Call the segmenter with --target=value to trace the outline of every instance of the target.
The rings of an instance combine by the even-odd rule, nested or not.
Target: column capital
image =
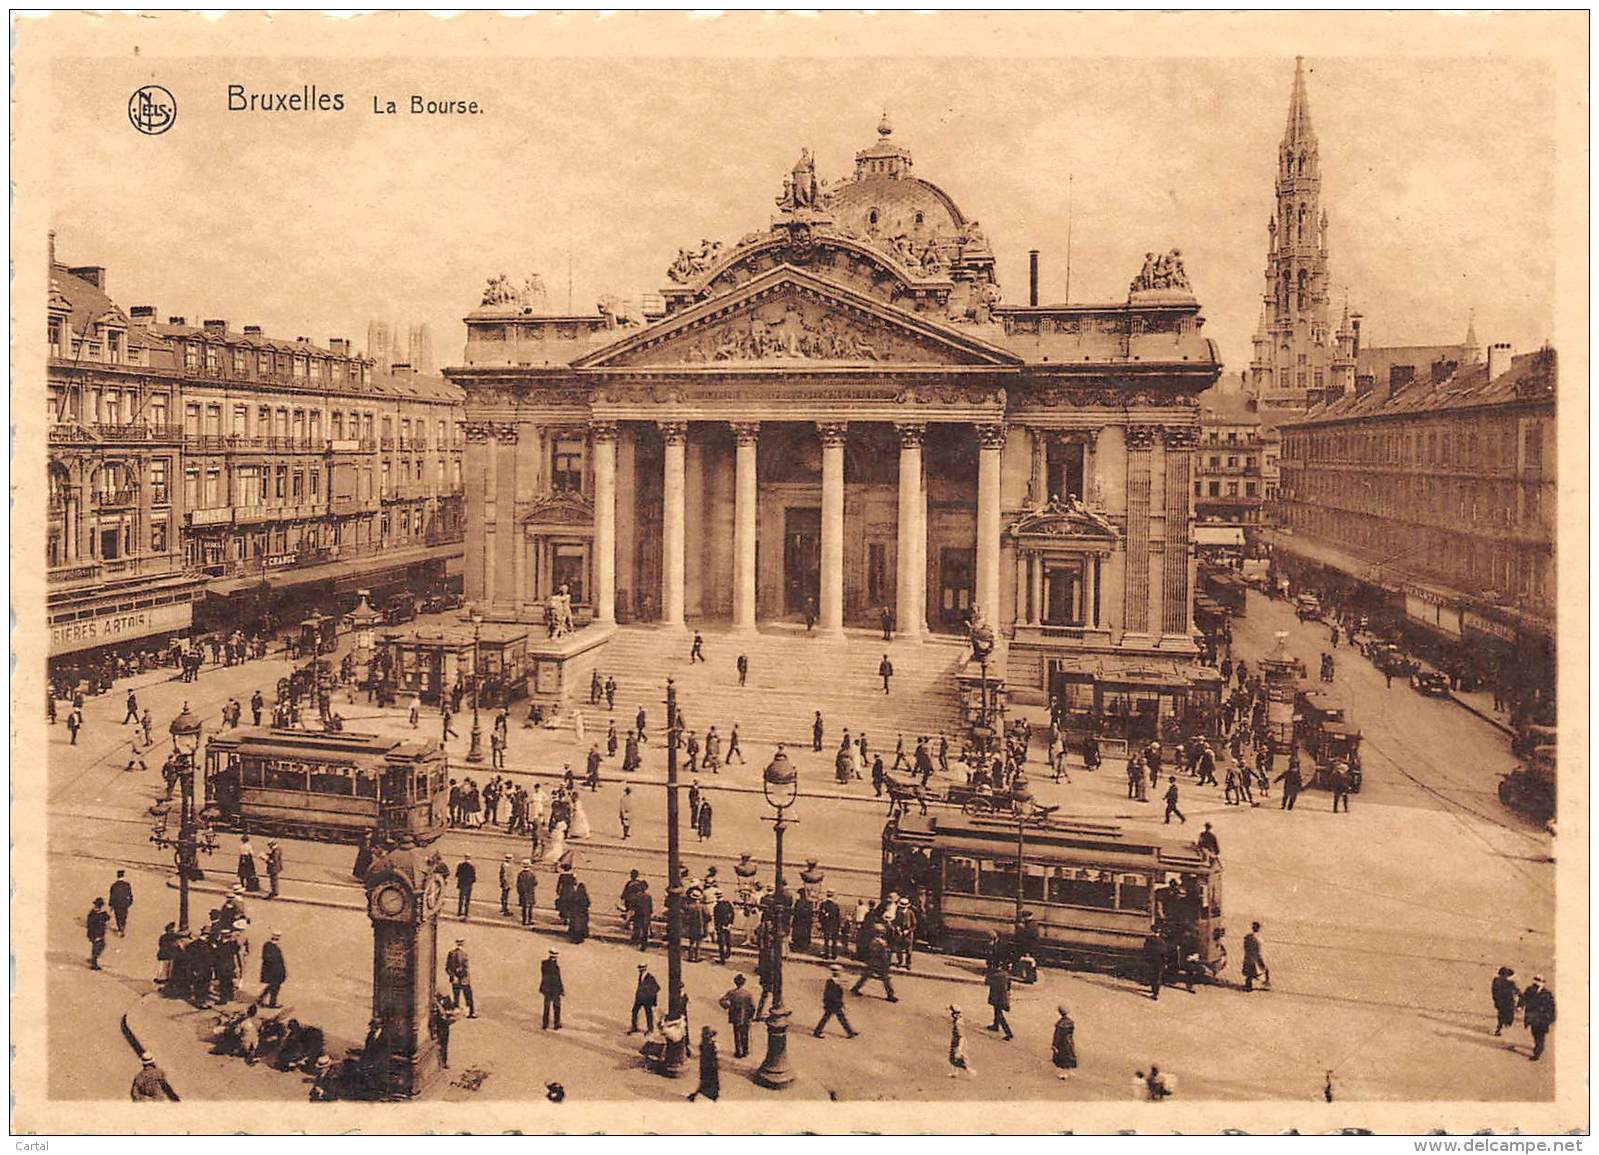
[[[1156,438],[1160,435],[1161,427],[1156,425],[1131,424],[1126,427],[1125,434],[1127,448],[1131,451],[1148,451],[1153,448]]]
[[[979,444],[982,449],[1003,449],[1006,442],[1007,432],[1007,427],[1001,423],[979,424],[974,427]]]
[[[595,442],[615,442],[619,435],[619,423],[611,420],[594,420],[589,423],[590,438]]]
[[[488,441],[491,433],[491,425],[486,422],[468,422],[460,423],[467,442],[471,444],[483,444]]]
[[[846,438],[848,426],[847,422],[838,421],[836,422],[817,422],[816,426],[823,446],[842,446]]]
[[[926,423],[907,423],[895,423],[896,430],[902,448],[920,448],[926,436],[927,428]]]
[[[1166,448],[1172,451],[1192,450],[1198,445],[1200,429],[1193,426],[1163,426],[1161,432]]]
[[[758,443],[761,431],[761,422],[756,421],[748,422],[731,422],[730,426],[738,444],[743,445],[754,445]]]
[[[685,444],[687,436],[688,422],[680,420],[659,420],[657,424],[664,442],[669,445],[676,444]]]
[[[514,444],[518,441],[519,433],[519,426],[514,423],[493,423],[490,428],[496,441],[507,442]]]

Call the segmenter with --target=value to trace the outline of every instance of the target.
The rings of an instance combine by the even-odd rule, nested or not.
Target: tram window
[[[1148,876],[1133,874],[1121,874],[1119,878],[1118,909],[1127,911],[1148,912],[1150,908],[1151,887]]]
[[[1057,868],[1049,880],[1049,901],[1068,905],[1106,909],[1115,909],[1115,876],[1109,872],[1089,869]]]
[[[302,764],[289,762],[267,764],[264,784],[269,788],[302,791],[307,790],[307,776],[306,769]]]
[[[1032,864],[1026,864],[1023,874],[1023,899],[1033,901],[1045,901],[1047,871],[1045,867]]]
[[[979,894],[986,896],[1016,898],[1017,889],[1017,863],[1013,860],[1007,861],[984,861],[980,863],[979,886]]]
[[[945,860],[943,889],[945,894],[975,894],[977,890],[977,865],[974,859],[956,856],[948,856]]]
[[[354,793],[354,783],[349,771],[330,767],[311,774],[311,791],[318,793],[349,796]]]
[[[263,762],[258,759],[247,759],[242,762],[242,785],[252,787],[260,787],[264,785],[265,779],[265,768]]]
[[[369,771],[357,770],[354,777],[355,795],[359,797],[376,798],[377,794],[378,779],[376,775]]]

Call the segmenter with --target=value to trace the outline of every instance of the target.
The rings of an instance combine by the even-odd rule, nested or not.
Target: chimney
[[[1351,316],[1351,325],[1353,336],[1353,340],[1352,355],[1358,357],[1360,349],[1360,341],[1361,325],[1363,318],[1360,313],[1356,313]]]
[[[1356,375],[1354,391],[1356,397],[1362,397],[1370,393],[1375,388],[1375,375],[1369,373]]]
[[[207,336],[225,337],[227,332],[227,322],[223,319],[208,319],[203,321],[203,330]]]
[[[54,230],[50,230],[47,235],[48,239],[48,250],[49,266],[52,273],[56,265],[56,234]]]
[[[1512,347],[1507,341],[1490,344],[1488,352],[1488,380],[1492,382],[1510,369],[1512,355]]]
[[[103,292],[106,288],[105,266],[81,266],[67,269],[71,275],[90,283]]]
[[[1439,357],[1430,367],[1430,380],[1432,385],[1436,386],[1450,379],[1458,368],[1458,362]]]
[[[172,326],[187,327],[187,322],[186,317],[178,315],[169,315],[168,320],[168,324]]]
[[[1415,365],[1394,365],[1390,367],[1389,390],[1390,394],[1396,393],[1413,382],[1415,378]]]
[[[391,375],[398,377],[407,377],[412,375],[412,367],[409,363],[403,362],[394,362],[391,366]]]
[[[1039,250],[1029,250],[1029,300],[1030,306],[1035,307],[1039,304]]]
[[[130,308],[129,315],[131,320],[137,323],[152,324],[156,323],[157,311],[154,306],[146,305],[137,305]]]
[[[243,335],[247,338],[260,338],[262,335],[262,328],[257,325],[247,325],[243,327]]]
[[[344,338],[329,338],[329,348],[334,354],[341,357],[345,357],[349,356],[349,341]]]

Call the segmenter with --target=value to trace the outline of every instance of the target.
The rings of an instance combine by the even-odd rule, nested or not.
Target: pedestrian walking
[[[122,724],[126,725],[130,722],[137,724],[139,720],[139,709],[138,700],[134,691],[129,690],[126,701],[126,713]]]
[[[1205,822],[1203,830],[1196,841],[1199,849],[1212,863],[1220,858],[1219,840],[1213,831],[1211,823]]]
[[[134,1102],[147,1102],[168,1100],[170,1091],[165,1074],[158,1066],[152,1054],[147,1051],[140,1054],[141,1069],[133,1079],[130,1089],[130,1099]]]
[[[690,659],[691,664],[697,661],[703,663],[706,661],[703,652],[703,638],[701,633],[697,629],[693,636],[691,648]]]
[[[883,692],[886,696],[890,691],[890,681],[894,671],[893,666],[887,654],[884,654],[878,668],[878,673],[882,680],[883,686]]]
[[[101,970],[99,960],[106,946],[107,930],[111,916],[106,907],[106,900],[102,897],[96,897],[86,917],[86,926],[87,936],[90,946],[89,964],[90,969]]]
[[[1244,991],[1253,991],[1256,978],[1261,979],[1263,987],[1270,988],[1270,976],[1269,969],[1264,958],[1259,936],[1261,924],[1257,921],[1251,923],[1251,930],[1244,938],[1243,944],[1244,956],[1241,969],[1245,979]]]
[[[505,853],[499,868],[498,877],[500,893],[501,917],[511,917],[510,897],[515,885],[516,870],[512,854]]]
[[[286,962],[280,945],[281,933],[273,930],[267,943],[262,946],[259,978],[264,987],[259,1001],[272,1008],[278,1007],[280,990],[287,977]]]
[[[1003,1032],[1005,1041],[1011,1041],[1014,1036],[1005,1014],[1010,1008],[1010,996],[1012,981],[1010,970],[1002,965],[990,969],[986,978],[988,990],[988,1002],[993,1011],[993,1022],[987,1029],[993,1032]]]
[[[859,996],[868,979],[875,979],[881,982],[884,987],[886,1002],[898,1002],[892,983],[890,957],[885,931],[873,935],[867,945],[862,970],[850,993]]]
[[[736,667],[738,679],[738,685],[743,688],[746,684],[749,667],[749,663],[747,655],[740,653],[737,658],[736,663]]]
[[[146,747],[153,745],[153,719],[150,711],[147,707],[143,712],[139,722],[143,735],[143,742]]]
[[[115,879],[108,891],[110,908],[114,917],[117,934],[121,937],[125,937],[128,915],[134,900],[131,884],[127,881],[125,870],[117,869]]]
[[[446,974],[450,980],[452,996],[457,1006],[464,1004],[467,1008],[469,1018],[476,1018],[469,956],[465,948],[466,939],[457,937],[453,948],[447,955],[445,965]]]
[[[644,707],[640,706],[635,719],[635,730],[639,744],[647,744],[647,713]]]
[[[1555,1000],[1552,992],[1544,983],[1543,976],[1535,975],[1527,988],[1522,992],[1519,1001],[1524,1011],[1524,1024],[1532,1034],[1534,1045],[1530,1058],[1534,1061],[1540,1060],[1545,1048],[1547,1034],[1556,1017]]]
[[[660,990],[660,984],[649,971],[646,964],[638,964],[636,985],[631,1012],[629,1034],[639,1033],[638,1021],[641,1010],[645,1017],[645,1029],[652,1034],[655,1029],[655,1011]]]
[[[882,640],[887,642],[892,640],[894,621],[894,615],[888,606],[884,605],[880,609],[879,615],[882,632]]]
[[[844,1030],[847,1038],[854,1038],[859,1033],[850,1025],[845,1008],[844,989],[840,981],[843,971],[840,965],[834,964],[829,967],[829,976],[824,984],[822,1001],[823,1013],[812,1034],[817,1038],[821,1038],[828,1023],[836,1018]]]
[[[951,1020],[951,1031],[948,1055],[948,1060],[950,1067],[949,1076],[954,1079],[963,1071],[975,1078],[976,1072],[967,1055],[962,1017],[962,1013],[959,1007],[951,1005],[949,1009]]]
[[[247,833],[241,837],[238,856],[237,875],[240,885],[247,891],[253,893],[260,890],[254,848]]]
[[[281,848],[276,840],[269,840],[267,844],[266,865],[269,882],[269,889],[268,898],[277,898],[280,894],[280,879],[283,867],[283,856]]]
[[[75,708],[68,712],[66,722],[69,733],[69,745],[76,746],[79,732],[83,724],[83,718],[80,711]]]
[[[554,1030],[562,1030],[561,1017],[561,1007],[564,994],[564,985],[559,964],[559,956],[557,951],[551,950],[541,964],[539,992],[543,1000],[542,1022],[541,1029],[551,1029],[552,1014]]]
[[[1340,806],[1346,814],[1349,808],[1350,776],[1346,765],[1342,760],[1334,763],[1330,776],[1330,785],[1332,793],[1332,806],[1334,814],[1340,811]]]
[[[719,964],[726,965],[731,953],[731,930],[736,912],[732,902],[723,894],[715,903],[712,913],[712,918],[717,947]]]
[[[699,841],[704,842],[712,837],[712,807],[708,800],[701,802],[696,824]]]
[[[1178,808],[1179,796],[1179,789],[1175,775],[1169,777],[1169,785],[1164,797],[1165,805],[1164,823],[1169,824],[1171,818],[1174,814],[1186,825],[1186,818]]]
[[[691,1102],[701,1095],[713,1101],[718,1100],[720,1091],[719,1076],[719,1062],[715,1040],[717,1032],[709,1026],[702,1027],[698,1060],[700,1077],[698,1087],[686,1097]]]
[[[813,744],[813,752],[820,752],[823,748],[824,725],[821,710],[816,710],[812,726]]]
[[[742,1058],[749,1054],[750,1026],[755,1017],[755,1004],[746,987],[746,976],[740,972],[734,976],[733,985],[719,1000],[719,1006],[726,1011],[733,1035],[734,1048],[733,1057]]]
[[[537,876],[533,868],[532,858],[524,858],[516,879],[516,888],[522,926],[531,926],[533,922],[533,909],[536,902]]]
[[[252,713],[252,725],[259,727],[264,707],[264,698],[258,688],[252,695],[250,702]],[[416,722],[414,714],[411,722],[414,729]]]
[[[457,916],[464,919],[470,915],[471,898],[476,879],[476,870],[469,855],[464,855],[455,872],[458,895]]]
[[[1055,1024],[1052,1039],[1052,1061],[1057,1070],[1057,1078],[1067,1080],[1078,1065],[1074,1036],[1075,1025],[1065,1005],[1057,1007],[1058,1018]]]
[[[622,838],[625,840],[629,839],[633,815],[633,804],[630,785],[624,787],[619,803],[618,815]]]
[[[1163,935],[1163,925],[1158,919],[1144,939],[1143,953],[1148,983],[1152,1000],[1158,1001],[1168,965],[1169,955],[1168,947]]]
[[[1491,984],[1491,995],[1496,1013],[1496,1026],[1493,1035],[1500,1036],[1506,1027],[1513,1027],[1520,993],[1513,978],[1514,970],[1509,967],[1501,966]]]
[[[573,890],[569,903],[570,919],[568,925],[568,939],[574,944],[582,944],[588,938],[591,901],[584,882],[578,882]]]
[[[1292,810],[1303,785],[1299,765],[1295,757],[1291,754],[1287,769],[1272,780],[1283,784],[1283,790],[1279,809]]]
[[[1144,768],[1137,754],[1133,753],[1129,757],[1126,769],[1126,773],[1128,781],[1128,800],[1147,801],[1144,784]]]

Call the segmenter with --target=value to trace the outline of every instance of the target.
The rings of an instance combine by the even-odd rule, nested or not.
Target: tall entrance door
[[[785,612],[790,614],[803,613],[807,599],[814,599],[819,606],[819,585],[821,509],[800,507],[785,509],[784,566]]]
[[[962,628],[969,622],[974,593],[975,549],[946,547],[940,550],[940,581],[939,620],[946,628]],[[994,607],[982,607],[990,623],[994,620]]]

